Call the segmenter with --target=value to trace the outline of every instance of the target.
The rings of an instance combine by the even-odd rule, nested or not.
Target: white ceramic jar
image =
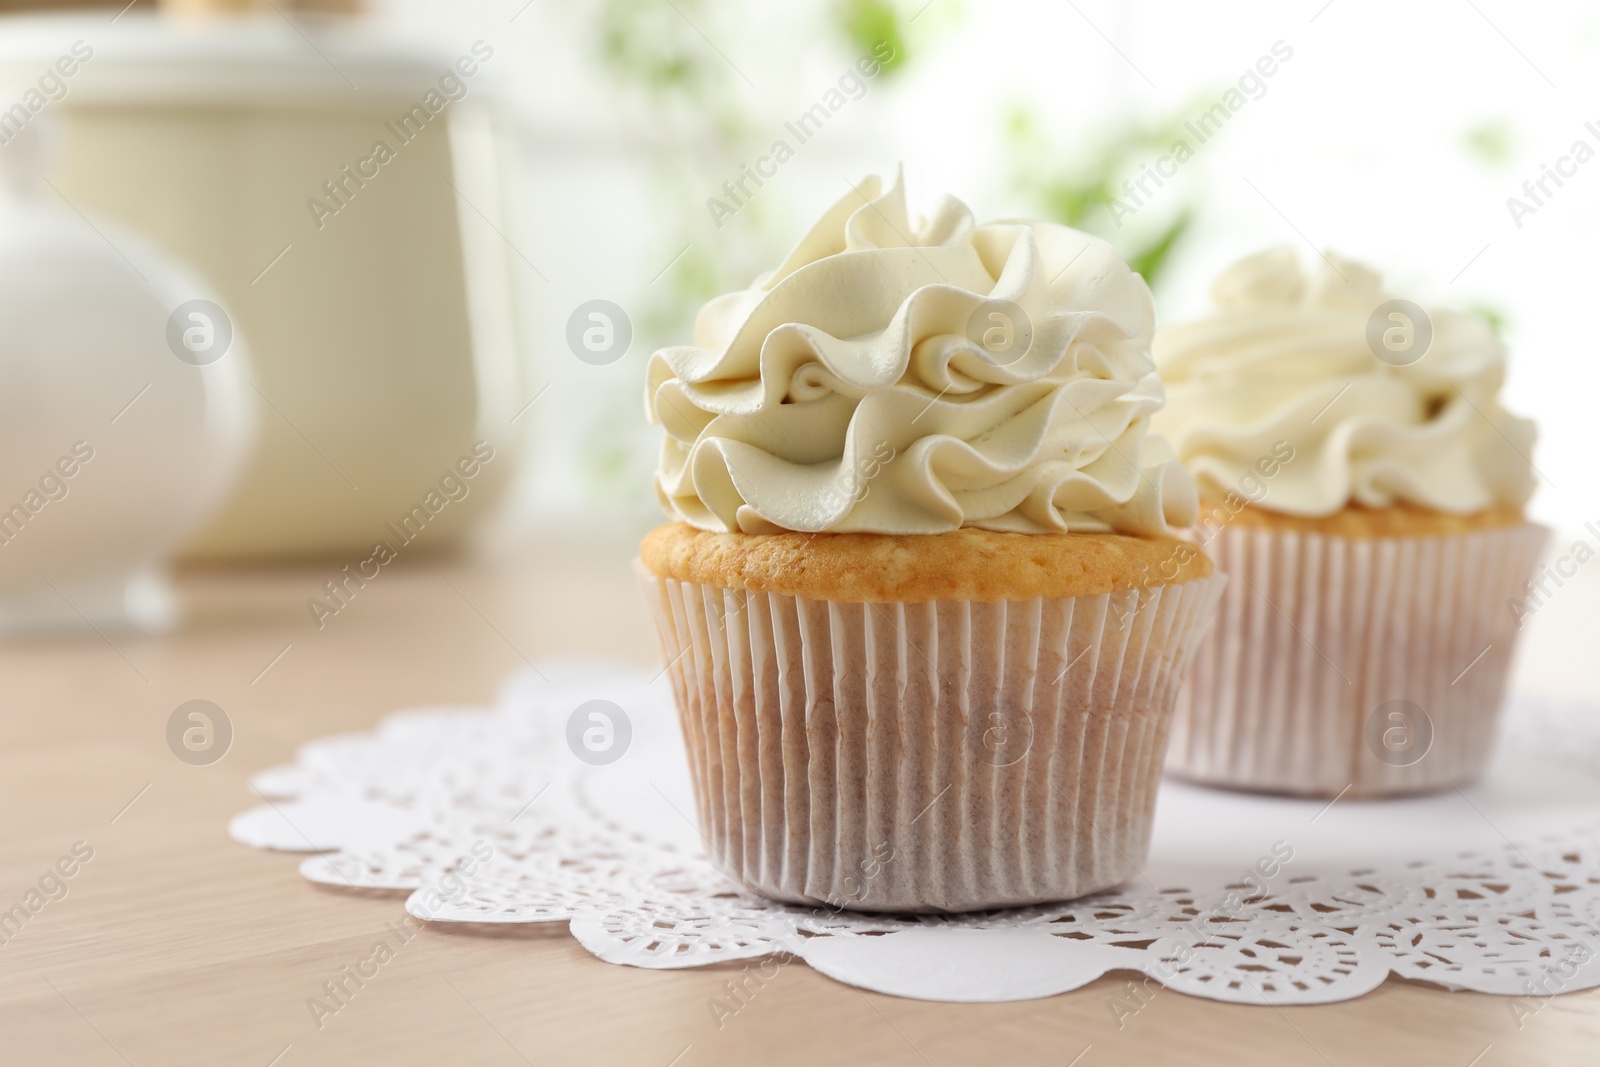
[[[493,453],[461,498],[434,512],[412,552],[441,547],[456,539],[509,482],[521,429],[512,419],[533,394],[523,369],[512,297],[513,271],[531,275],[531,259],[513,247],[489,86],[497,60],[493,43],[468,37],[423,50],[386,44],[361,23],[330,22],[292,26],[280,15],[189,21],[139,14],[136,8],[113,23],[102,14],[0,19],[0,142],[9,101],[41,103],[29,122],[54,121],[60,144],[46,175],[63,197],[86,212],[115,218],[199,269],[252,349],[260,438],[236,495],[189,549],[193,556],[230,560],[299,555],[365,556],[393,522],[412,512],[479,440]]]
[[[136,235],[105,219],[89,219],[45,199],[49,190],[33,174],[37,130],[29,130],[0,148],[0,347],[0,634],[123,627],[162,630],[174,624],[177,610],[164,578],[167,562],[222,505],[240,475],[255,428],[244,340],[221,311],[215,294],[192,272]]]

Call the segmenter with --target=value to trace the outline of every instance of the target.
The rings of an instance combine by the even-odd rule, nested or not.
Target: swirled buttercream
[[[1246,258],[1227,269],[1213,285],[1214,316],[1159,330],[1153,346],[1169,400],[1152,425],[1167,438],[1206,493],[1222,493],[1251,482],[1252,469],[1282,441],[1293,447],[1295,458],[1274,475],[1258,507],[1294,515],[1326,516],[1353,504],[1373,508],[1407,504],[1461,515],[1499,506],[1521,507],[1533,492],[1533,423],[1506,412],[1497,398],[1505,377],[1505,351],[1487,322],[1475,315],[1443,310],[1395,314],[1375,272],[1357,263],[1330,257],[1305,270],[1293,248],[1280,248]],[[1400,357],[1382,349],[1392,332],[1418,349]]]
[[[833,205],[776,269],[756,279],[750,288],[712,299],[697,316],[693,345],[663,348],[648,363],[648,417],[666,430],[655,485],[667,514],[705,530],[762,533],[781,530],[932,534],[967,526],[1015,532],[1112,531],[1149,535],[1192,522],[1196,507],[1195,485],[1164,442],[1147,429],[1164,396],[1149,350],[1154,314],[1148,288],[1106,242],[1062,226],[1032,220],[976,224],[966,206],[947,196],[926,219],[910,219],[900,181],[887,190],[871,176]]]

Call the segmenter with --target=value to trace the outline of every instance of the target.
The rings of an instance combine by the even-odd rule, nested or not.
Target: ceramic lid
[[[391,38],[362,20],[289,20],[277,14],[189,19],[129,12],[114,20],[107,13],[0,17],[0,113],[30,89],[39,89],[53,105],[138,106],[162,105],[354,110],[418,101],[448,74],[464,86],[468,97],[487,91],[494,61],[483,64],[485,44],[468,39],[439,48]],[[464,78],[456,63],[476,72]]]

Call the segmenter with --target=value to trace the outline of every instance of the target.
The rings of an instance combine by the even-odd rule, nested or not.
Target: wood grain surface
[[[247,850],[226,837],[228,817],[255,801],[246,783],[251,772],[289,759],[298,744],[333,732],[364,729],[400,706],[489,701],[502,677],[528,660],[578,654],[649,664],[657,651],[627,565],[635,540],[621,532],[609,537],[548,535],[489,561],[398,560],[318,631],[305,605],[338,566],[184,574],[180,585],[191,614],[180,632],[162,639],[110,635],[0,645],[0,911],[22,901],[80,841],[94,854],[51,888],[51,899],[0,945],[0,1064],[140,1065],[629,1064],[658,1067],[716,1064],[1182,1064],[1484,1066],[1600,1063],[1600,992],[1562,995],[1518,1027],[1506,1000],[1393,980],[1355,1002],[1280,1010],[1220,1004],[1160,991],[1121,1025],[1110,1007],[1131,975],[1112,975],[1069,995],[997,1006],[920,1003],[861,992],[790,964],[719,1027],[708,1005],[739,967],[657,972],[600,964],[558,927],[524,927],[495,935],[424,928],[333,1016],[316,1021],[306,1003],[402,916],[401,897],[316,889],[296,874],[297,857]],[[199,697],[219,704],[234,725],[233,747],[219,763],[191,767],[168,750],[166,722],[177,705]]]

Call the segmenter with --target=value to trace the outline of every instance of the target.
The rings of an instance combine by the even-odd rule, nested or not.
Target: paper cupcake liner
[[[1509,606],[1539,562],[1549,531],[1526,522],[1517,526],[1439,537],[1350,538],[1254,528],[1224,528],[1204,549],[1231,579],[1218,612],[1217,624],[1203,642],[1178,700],[1167,769],[1182,778],[1246,789],[1312,795],[1372,795],[1430,790],[1472,780],[1489,760],[1517,633],[1517,622]]]
[[[657,577],[637,567],[656,620],[682,723],[703,834],[713,863],[754,891],[787,902],[877,911],[959,911],[1071,898],[1113,886],[1130,877],[1145,858],[1176,688],[1209,622],[1225,579],[1218,577],[1099,596],[992,603],[861,604],[723,589]]]

